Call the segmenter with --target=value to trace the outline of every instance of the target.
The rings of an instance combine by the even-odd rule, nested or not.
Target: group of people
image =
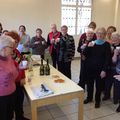
[[[95,33],[96,25],[96,23],[95,22],[91,22],[88,27],[88,30],[80,36],[80,38],[77,50],[81,55],[81,67],[79,81],[78,85],[80,85],[84,90],[86,87],[84,86],[87,86],[87,98],[84,101],[84,105],[93,101],[94,89],[94,82],[96,87],[95,98],[95,108],[99,108],[101,103],[101,96],[103,92],[103,97],[102,99],[103,101],[108,100],[111,98],[111,90],[113,85],[113,100],[114,104],[120,103],[120,92],[119,94],[120,88],[120,42],[120,34],[117,32],[115,27],[113,26],[109,26],[107,29],[107,30],[103,27],[97,29]],[[120,104],[116,110],[118,112],[120,112]]]
[[[30,37],[26,32],[26,28],[24,25],[20,25],[19,28],[19,34],[15,31],[13,31],[3,30],[2,24],[0,22],[0,115],[0,120],[12,120],[14,116],[14,112],[15,114],[15,119],[18,120],[29,120],[28,118],[24,117],[23,105],[24,97],[24,87],[23,87],[25,83],[25,69],[27,68],[22,68],[21,66],[22,62],[25,58],[24,59],[24,54],[27,54],[40,55],[41,58],[44,59],[45,49],[49,48],[49,51],[52,59],[53,65],[56,68],[68,77],[71,78],[71,62],[74,56],[75,52],[75,45],[73,36],[72,36],[67,33],[69,27],[65,26],[65,25],[61,27],[61,32],[57,31],[57,26],[54,24],[51,25],[51,31],[48,35],[47,42],[42,36],[42,30],[39,28],[36,29],[36,35],[30,39]]]
[[[26,32],[26,28],[23,24],[19,26],[19,33],[13,31],[3,30],[2,24],[0,22],[0,115],[0,120],[12,120],[15,111],[15,120],[30,120],[24,117],[23,107],[24,93],[24,89],[23,85],[25,84],[25,70],[19,66],[24,58],[23,54],[31,53],[34,55],[39,55],[43,60],[45,56],[45,49],[49,48],[49,52],[51,56],[53,66],[69,78],[71,79],[71,63],[74,57],[75,53],[75,42],[73,36],[68,34],[68,28],[65,24],[61,27],[61,31],[58,31],[56,24],[51,24],[51,31],[48,35],[46,40],[42,36],[42,29],[38,28],[36,30],[36,35],[31,38]],[[102,92],[104,96],[101,100],[107,100],[111,98],[111,89],[113,85],[113,100],[114,104],[120,103],[120,93],[119,95],[120,87],[120,34],[116,32],[116,28],[113,26],[109,26],[107,30],[104,27],[98,28],[95,33],[96,26],[96,22],[91,22],[88,26],[87,31],[80,36],[80,38],[77,50],[80,54],[81,62],[80,67],[81,67],[78,85],[85,89],[87,85],[87,97],[84,101],[84,105],[93,101],[94,89],[94,82],[96,86],[95,101],[95,109],[100,107]],[[116,111],[120,113],[120,104]]]

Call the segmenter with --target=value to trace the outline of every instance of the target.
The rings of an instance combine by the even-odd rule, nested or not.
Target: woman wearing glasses
[[[106,72],[108,71],[111,60],[111,50],[110,45],[109,43],[105,41],[106,36],[106,32],[105,28],[98,28],[96,33],[97,37],[97,41],[96,39],[95,42],[90,42],[86,48],[85,49],[83,53],[86,57],[86,62],[85,66],[86,72],[87,90],[87,97],[85,101],[84,100],[84,104],[86,104],[90,102],[92,102],[93,98],[94,85],[94,81],[96,86],[95,101],[95,108],[99,108],[100,106],[101,98],[101,94],[103,90],[104,86],[104,79],[106,76]]]
[[[16,87],[15,84],[15,79],[16,79],[18,75],[18,71],[11,56],[12,52],[13,54],[14,41],[11,37],[7,36],[1,36],[0,39],[0,120],[12,120],[14,107],[14,99]]]
[[[17,67],[18,67],[18,72],[19,70],[18,76],[15,82],[16,84],[15,100],[15,110],[14,108],[15,114],[15,120],[29,120],[28,118],[24,117],[23,107],[24,95],[24,89],[23,85],[25,84],[25,73],[24,69],[19,68],[20,64],[22,63],[23,57],[20,52],[16,49],[20,41],[20,38],[17,32],[15,31],[12,31],[8,32],[5,34],[11,37],[15,40],[15,43],[13,53],[13,58]]]

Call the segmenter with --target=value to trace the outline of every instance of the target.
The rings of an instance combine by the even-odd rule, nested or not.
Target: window
[[[78,35],[85,32],[86,29],[88,25],[91,21],[91,12],[92,4],[92,0],[61,0],[62,4],[61,11],[61,24],[63,25],[67,25],[69,30],[68,31],[69,34],[74,35]]]

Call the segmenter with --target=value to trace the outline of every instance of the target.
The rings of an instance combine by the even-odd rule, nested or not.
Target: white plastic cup
[[[22,62],[22,66],[23,68],[27,68],[28,64],[28,61],[24,60]]]
[[[42,41],[42,45],[46,44],[44,43],[46,42]]]
[[[93,46],[95,43],[95,41],[92,41]]]
[[[117,50],[120,50],[120,47],[116,47]]]
[[[59,42],[60,40],[60,38],[57,38],[56,42]]]

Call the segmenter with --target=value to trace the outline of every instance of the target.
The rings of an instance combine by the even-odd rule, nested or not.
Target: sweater
[[[83,53],[86,57],[86,59],[85,68],[88,74],[93,75],[98,73],[99,75],[101,71],[103,71],[107,72],[110,68],[110,63],[112,58],[111,55],[111,51],[110,44],[107,42],[106,42],[100,45],[95,44],[93,47],[86,47]]]
[[[43,37],[38,38],[38,36],[37,38],[36,36],[32,38],[30,44],[30,48],[32,48],[32,54],[37,55],[44,55],[45,51],[45,50],[47,47],[47,43]],[[35,44],[35,42],[40,42],[37,44]],[[41,43],[44,42],[44,44]]]
[[[18,71],[16,67],[15,66],[14,62],[11,56],[7,57],[8,58],[0,56],[0,96],[6,96],[12,94],[14,91],[15,93],[16,88],[15,81],[18,75]]]

